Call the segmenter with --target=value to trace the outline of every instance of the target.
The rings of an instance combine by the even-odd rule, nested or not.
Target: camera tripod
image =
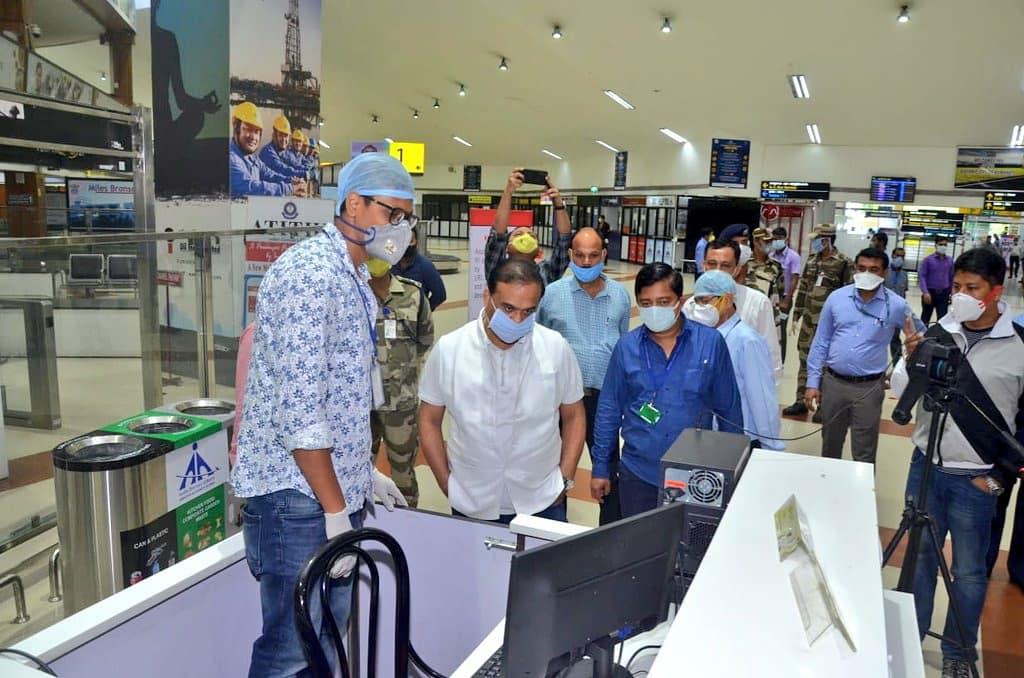
[[[932,414],[928,437],[925,464],[917,494],[907,500],[899,527],[884,551],[882,566],[888,563],[903,537],[908,536],[907,547],[896,591],[913,594],[920,546],[923,534],[926,529],[939,566],[959,639],[949,638],[928,629],[926,635],[953,643],[969,657],[972,678],[979,678],[974,647],[968,647],[965,643],[966,633],[959,604],[954,594],[951,573],[935,528],[934,520],[927,510],[927,500],[936,460],[939,436],[950,410],[956,391],[955,387],[932,384],[924,396],[923,407]]]

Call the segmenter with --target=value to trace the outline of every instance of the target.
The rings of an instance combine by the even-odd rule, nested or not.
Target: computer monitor
[[[103,280],[104,258],[102,254],[71,254],[69,257],[69,273],[68,278],[69,282],[78,283],[99,283]]]
[[[543,678],[564,669],[585,654],[595,658],[589,675],[601,678],[613,675],[611,634],[621,631],[631,634],[652,628],[665,618],[678,548],[685,520],[686,504],[676,503],[514,555],[512,559],[505,632],[504,657],[504,678]],[[579,668],[591,668],[581,663]]]
[[[107,256],[107,278],[110,283],[126,283],[135,282],[138,276],[137,269],[137,257],[134,255],[121,255],[113,254]]]

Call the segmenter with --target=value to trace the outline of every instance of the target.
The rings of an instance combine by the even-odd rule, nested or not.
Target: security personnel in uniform
[[[392,479],[412,508],[418,504],[418,487],[414,469],[418,445],[417,429],[419,372],[427,353],[434,341],[434,330],[430,306],[418,282],[391,274],[391,265],[384,261],[371,258],[367,263],[371,276],[369,284],[377,298],[376,341],[386,403],[371,413],[371,452],[376,455],[382,441],[386,444]]]
[[[808,409],[804,402],[804,395],[807,379],[807,360],[817,327],[820,314],[827,298],[834,291],[852,282],[854,270],[853,262],[835,248],[836,227],[831,224],[821,224],[813,231],[811,245],[812,252],[807,261],[801,275],[792,313],[794,329],[801,320],[798,344],[800,364],[795,402],[782,411],[787,415],[800,415],[808,413]],[[820,419],[820,408],[816,414]]]
[[[763,293],[771,299],[778,316],[778,308],[779,296],[782,290],[782,267],[780,263],[769,256],[772,251],[772,234],[762,226],[753,230],[752,258],[747,265],[746,285]]]

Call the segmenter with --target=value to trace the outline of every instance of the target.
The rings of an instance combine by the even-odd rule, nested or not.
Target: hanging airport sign
[[[713,138],[712,143],[710,161],[710,173],[709,182],[711,187],[738,188],[746,188],[748,175],[750,151],[750,141]]]
[[[830,183],[824,182],[810,182],[779,180],[767,180],[761,182],[761,198],[767,200],[828,200],[830,195]]]
[[[418,142],[395,142],[390,145],[390,155],[398,159],[411,175],[423,175],[425,166],[425,144]]]
[[[468,203],[472,205],[491,205],[493,200],[493,196],[489,195],[469,195],[468,198]]]
[[[619,151],[615,153],[614,170],[614,190],[625,190],[627,179],[628,151]]]
[[[647,196],[645,200],[645,205],[648,207],[672,207],[675,201],[672,196]]]
[[[996,213],[1009,212],[1020,212],[1024,211],[1024,191],[988,191],[985,195],[983,209]]]
[[[472,192],[481,191],[482,175],[482,165],[464,165],[463,170],[463,191]]]

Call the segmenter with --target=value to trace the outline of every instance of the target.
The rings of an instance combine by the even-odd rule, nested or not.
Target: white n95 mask
[[[854,283],[858,290],[869,291],[877,289],[884,281],[882,277],[870,272],[858,272],[853,275]]]

